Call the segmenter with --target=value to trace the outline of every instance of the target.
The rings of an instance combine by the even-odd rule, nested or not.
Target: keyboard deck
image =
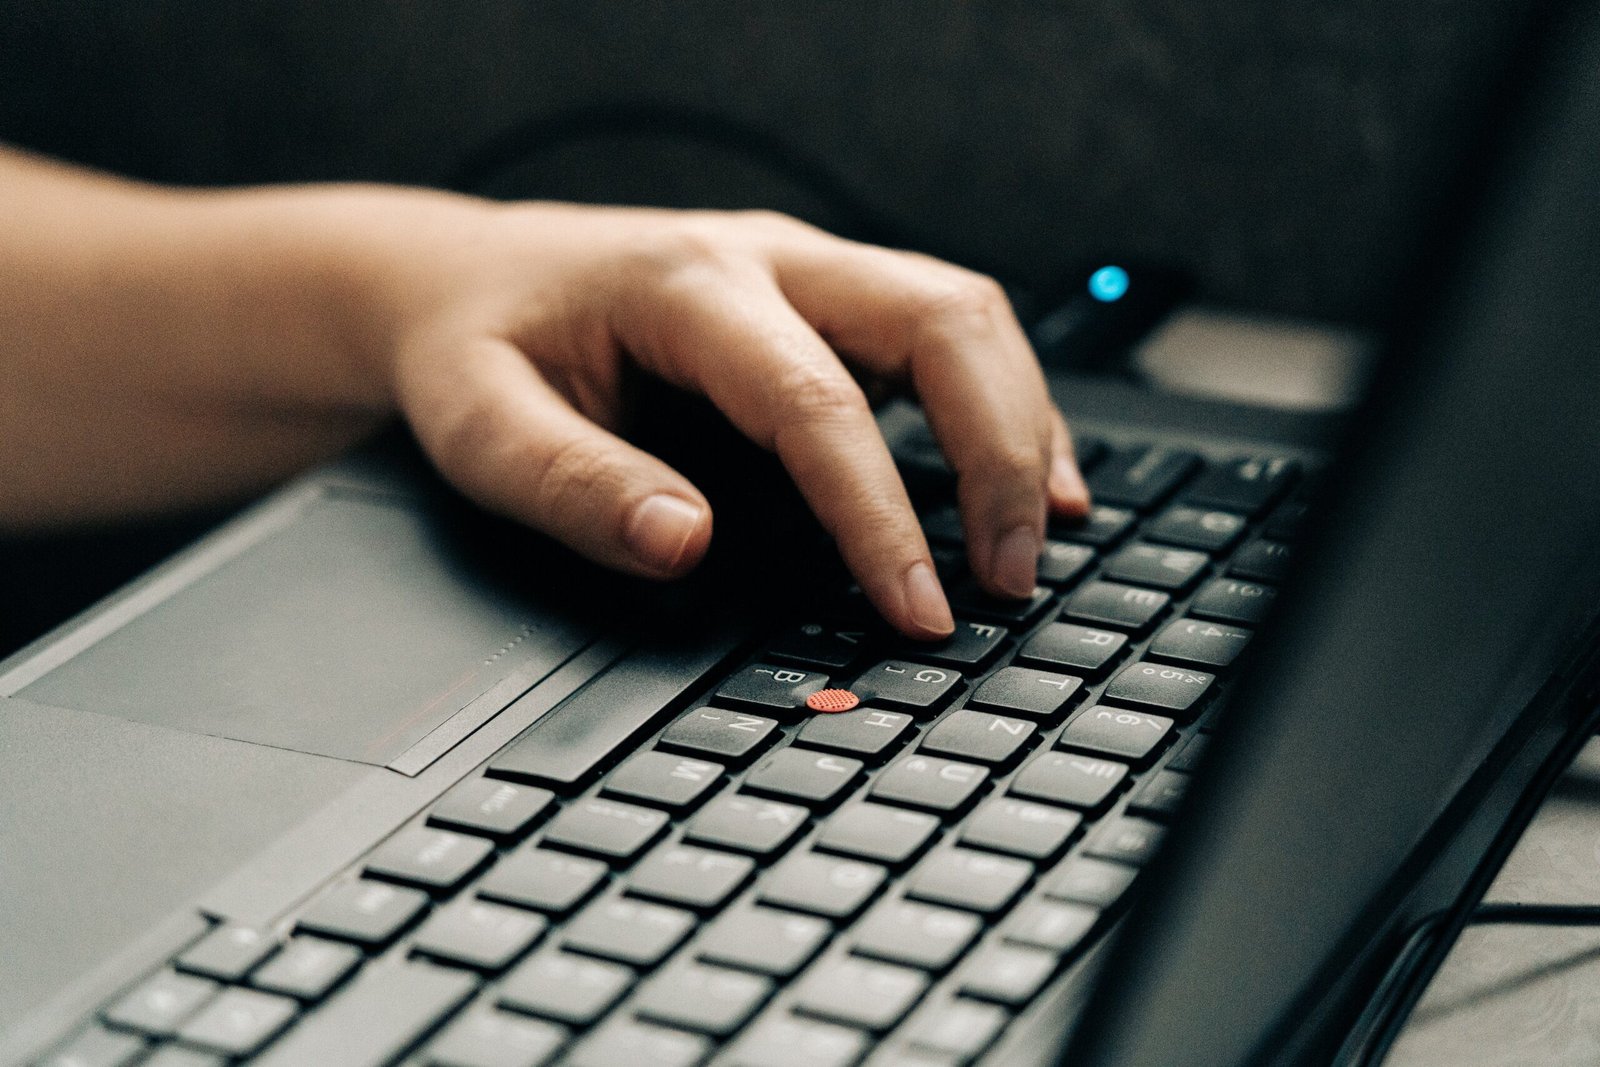
[[[44,1062],[52,1067],[194,1067],[243,1062],[281,1067],[690,1067],[828,1067],[873,1061],[926,1065],[971,1063],[1104,932],[1181,804],[1231,668],[1273,599],[1305,510],[1299,466],[1279,456],[1220,456],[1082,440],[1078,450],[1097,503],[1086,524],[1051,528],[1034,597],[1017,603],[987,598],[966,573],[955,511],[934,504],[923,515],[958,621],[956,636],[934,647],[893,638],[851,590],[817,617],[790,619],[708,675],[644,655],[628,656],[531,727],[276,930],[220,926],[115,999]],[[913,442],[907,472],[938,483],[937,456],[919,458]],[[835,701],[854,710],[813,712],[806,702],[829,688]]]

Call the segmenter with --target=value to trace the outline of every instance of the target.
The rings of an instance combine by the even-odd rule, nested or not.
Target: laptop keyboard
[[[1180,805],[1231,668],[1270,605],[1304,514],[1297,464],[1274,456],[1207,459],[1184,450],[1079,441],[1096,506],[1085,524],[1052,528],[1032,599],[993,601],[964,573],[959,522],[952,508],[932,505],[923,517],[958,619],[956,635],[934,647],[893,638],[854,592],[819,617],[791,620],[716,669],[642,653],[625,658],[534,725],[275,931],[220,926],[102,1009],[96,1021],[43,1062],[56,1067],[192,1067],[243,1062],[281,1067],[690,1067],[832,1067],[875,1057],[913,1065],[971,1063],[1104,932]],[[912,484],[941,484],[937,456],[913,443],[902,458]]]

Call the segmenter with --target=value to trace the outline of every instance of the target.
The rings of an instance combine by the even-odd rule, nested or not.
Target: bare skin
[[[480,504],[547,532],[589,558],[626,572],[663,579],[684,575],[703,557],[712,535],[712,509],[687,478],[621,439],[619,385],[626,362],[706,396],[749,438],[779,456],[875,607],[902,633],[929,639],[954,627],[925,542],[857,378],[907,387],[920,401],[954,470],[974,574],[997,595],[1031,592],[1047,514],[1081,515],[1089,505],[1066,429],[1004,296],[990,279],[921,255],[847,242],[780,215],[496,203],[431,191],[351,184],[185,192],[129,182],[0,149],[0,528],[34,530],[179,509],[243,497],[357,441],[398,410],[442,473]]]

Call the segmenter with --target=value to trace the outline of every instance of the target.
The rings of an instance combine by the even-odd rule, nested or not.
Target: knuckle
[[[995,478],[1018,482],[1042,480],[1046,464],[1038,449],[1018,444],[1003,444],[994,448],[980,461],[981,475],[986,478]]]
[[[736,217],[750,227],[781,237],[796,236],[818,232],[814,227],[788,214],[775,210],[762,208],[746,210],[736,213]]]
[[[542,453],[534,463],[533,485],[536,504],[545,515],[568,514],[575,500],[604,490],[618,482],[617,474],[604,450],[593,442],[582,438],[574,438]]]
[[[659,279],[673,282],[687,277],[698,277],[709,271],[718,271],[726,267],[730,258],[726,243],[706,228],[692,225],[681,225],[664,229],[635,251],[635,260],[645,271]]]
[[[1007,300],[1003,289],[995,280],[985,275],[957,268],[925,291],[914,310],[925,321],[965,320],[975,318],[987,318],[1007,306]]]
[[[869,410],[864,394],[842,369],[832,370],[810,364],[799,364],[789,369],[780,383],[780,396],[786,407],[796,416],[804,420],[841,418]]]
[[[502,432],[498,417],[490,405],[479,403],[464,407],[452,416],[442,420],[431,447],[436,464],[453,479],[463,482],[476,482],[475,473],[482,468],[485,457],[498,447]]]

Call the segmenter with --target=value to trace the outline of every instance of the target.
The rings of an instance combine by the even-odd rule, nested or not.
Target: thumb
[[[672,578],[687,572],[704,556],[711,536],[711,511],[702,494],[677,471],[598,426],[576,410],[542,378],[523,353],[508,342],[486,337],[446,365],[430,360],[402,375],[402,404],[428,456],[451,482],[482,505],[547,533],[588,558],[618,570],[647,577]]]

